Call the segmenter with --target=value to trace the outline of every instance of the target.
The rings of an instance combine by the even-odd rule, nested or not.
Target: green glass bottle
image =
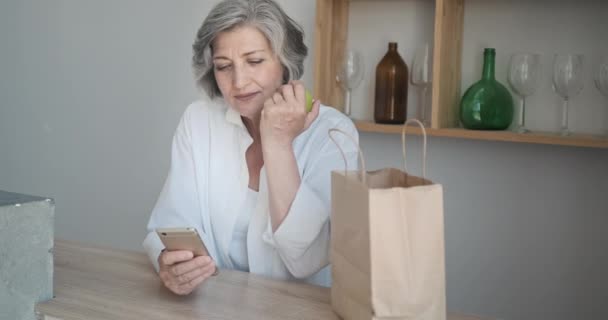
[[[460,119],[464,127],[468,129],[483,130],[503,130],[508,128],[512,122],[513,118],[514,108],[512,96],[505,86],[495,80],[495,49],[487,47],[484,51],[484,61],[483,72],[481,80],[472,85],[465,93],[461,101],[460,110]]]

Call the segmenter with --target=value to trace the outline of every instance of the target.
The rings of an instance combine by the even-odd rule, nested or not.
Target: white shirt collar
[[[224,103],[225,105],[227,110],[226,111],[226,118],[227,122],[233,124],[237,126],[245,129],[246,128],[244,124],[240,114],[225,102]]]

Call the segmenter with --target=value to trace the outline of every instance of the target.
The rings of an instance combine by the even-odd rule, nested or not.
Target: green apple
[[[305,93],[306,97],[306,108],[307,112],[310,112],[312,110],[313,102],[313,98],[311,94],[307,89]]]

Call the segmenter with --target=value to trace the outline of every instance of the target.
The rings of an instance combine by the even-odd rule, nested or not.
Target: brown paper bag
[[[446,319],[443,203],[442,186],[425,179],[426,134],[420,121],[413,120],[421,126],[423,131],[423,177],[416,177],[397,169],[386,169],[370,172],[365,171],[363,159],[360,152],[361,171],[332,172],[331,258],[332,270],[331,304],[335,312],[345,319],[381,319],[442,320]],[[402,138],[404,159],[405,155],[405,131],[410,119],[404,126]]]

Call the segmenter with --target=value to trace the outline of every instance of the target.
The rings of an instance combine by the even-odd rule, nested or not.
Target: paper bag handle
[[[362,182],[364,183],[366,182],[365,167],[365,162],[362,151],[359,145],[352,135],[340,129],[334,128],[328,130],[328,134],[333,143],[336,145],[341,154],[344,161],[345,168],[344,171],[346,176],[348,168],[347,158],[344,152],[340,146],[337,142],[332,134],[334,132],[338,132],[344,135],[349,138],[352,143],[357,147],[358,151],[358,156],[360,163],[360,168],[359,173],[361,177]]]
[[[420,127],[422,131],[423,141],[422,166],[422,178],[426,180],[426,168],[427,146],[427,136],[425,128],[423,124],[419,120],[415,119],[409,119],[405,121],[402,131],[402,147],[404,166],[404,172],[407,172],[407,168],[406,166],[407,162],[406,157],[406,129],[408,125],[412,123],[416,124]]]

